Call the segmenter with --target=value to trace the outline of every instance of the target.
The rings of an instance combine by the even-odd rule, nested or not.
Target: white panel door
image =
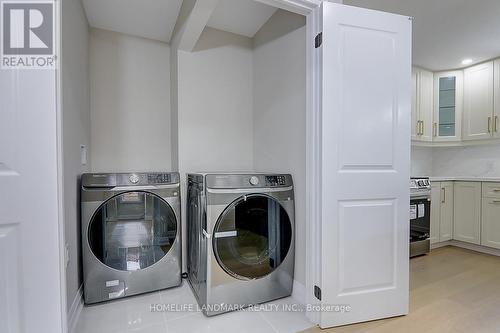
[[[454,205],[454,186],[453,182],[441,182],[440,198],[440,202],[439,200],[440,207],[439,211],[440,215],[440,232],[439,241],[441,242],[451,240],[453,237],[453,227]]]
[[[63,314],[67,310],[62,306],[61,283],[61,275],[59,239],[58,208],[57,118],[56,113],[56,73],[52,70],[0,70],[0,279],[0,333],[37,332],[59,333],[63,331]]]
[[[489,139],[492,135],[493,115],[493,62],[489,62],[471,67],[464,70],[464,109],[463,140]]]
[[[441,189],[441,182],[431,182],[431,204],[430,211],[431,209],[430,222],[430,240],[431,244],[439,242],[440,236],[440,221]]]
[[[480,244],[481,204],[481,182],[455,182],[454,187],[454,214],[453,239],[474,244]]]
[[[327,2],[322,2],[323,41],[321,69],[322,81],[321,194],[321,301],[322,305],[341,304],[350,306],[349,311],[339,312],[325,311],[320,314],[320,327],[330,327],[406,314],[408,310],[409,278],[409,199],[411,80],[411,21],[408,17]]]

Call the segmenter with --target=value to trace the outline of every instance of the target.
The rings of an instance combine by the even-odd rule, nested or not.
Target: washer
[[[290,174],[188,174],[187,220],[188,248],[188,279],[203,312],[209,316],[291,295],[292,290],[294,266],[294,194],[292,178]]]
[[[102,173],[82,175],[81,198],[82,226],[82,248],[85,304],[90,304],[147,292],[163,289],[180,285],[181,281],[180,208],[179,173]]]

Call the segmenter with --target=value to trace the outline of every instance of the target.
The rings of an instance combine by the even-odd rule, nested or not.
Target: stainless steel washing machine
[[[188,174],[187,222],[188,250],[188,279],[200,306],[204,313],[209,316],[291,295],[292,290],[294,267],[294,192],[291,174]]]
[[[180,190],[178,173],[103,173],[82,175],[81,194],[82,236],[82,248],[85,304],[89,304],[172,287],[180,285],[181,281]]]

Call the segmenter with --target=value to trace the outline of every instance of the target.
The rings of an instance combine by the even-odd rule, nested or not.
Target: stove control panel
[[[410,181],[410,189],[413,190],[430,189],[430,182],[428,178],[411,178]]]

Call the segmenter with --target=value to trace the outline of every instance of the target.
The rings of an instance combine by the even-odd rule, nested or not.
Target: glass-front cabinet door
[[[434,74],[434,112],[433,135],[433,141],[461,141],[461,119],[463,103],[463,73],[460,71],[452,71],[450,72],[438,72]]]

